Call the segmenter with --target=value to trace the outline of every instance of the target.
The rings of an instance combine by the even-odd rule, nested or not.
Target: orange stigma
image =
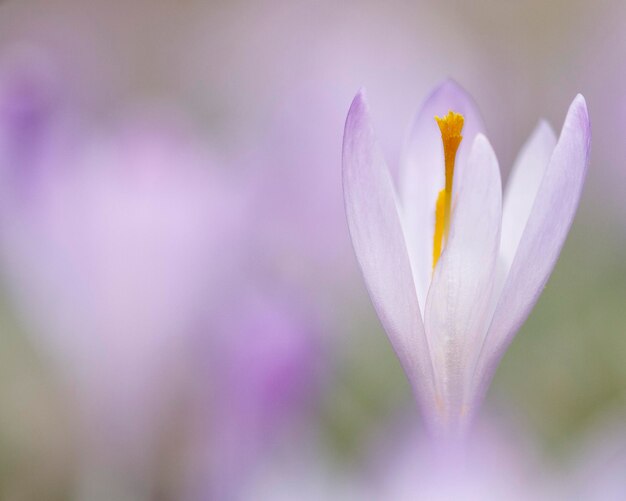
[[[438,125],[441,132],[443,146],[445,166],[445,187],[439,192],[436,203],[435,212],[435,226],[433,246],[433,271],[434,271],[449,233],[452,198],[453,181],[455,164],[457,151],[463,137],[461,133],[464,123],[464,118],[461,114],[450,111],[442,118],[435,116]]]

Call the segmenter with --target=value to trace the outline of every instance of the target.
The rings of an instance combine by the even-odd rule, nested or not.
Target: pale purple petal
[[[485,135],[479,134],[476,138],[469,158],[464,181],[453,211],[449,239],[435,270],[426,305],[425,323],[428,340],[432,349],[435,372],[441,385],[438,389],[442,398],[441,407],[443,425],[448,428],[455,428],[467,413],[464,400],[465,383],[469,364],[473,368],[474,352],[477,341],[486,329],[487,316],[500,241],[500,228],[502,208],[500,174],[497,158]]]
[[[366,102],[361,91],[355,98],[348,114],[345,128],[343,148],[343,183],[346,214],[353,244],[372,302],[394,348],[412,384],[425,413],[433,408],[433,382],[430,357],[411,272],[411,268],[396,204],[394,188],[386,165],[373,133]]]
[[[558,142],[548,165],[506,281],[480,355],[474,380],[479,392],[484,393],[501,357],[515,334],[527,317],[543,289],[554,266],[569,230],[579,201],[587,170],[591,134],[588,113],[584,98],[578,94],[570,107]]]
[[[556,136],[551,126],[546,122],[541,120],[521,150],[511,172],[503,202],[502,227],[501,249],[500,254],[507,274],[514,257],[523,232],[529,217],[542,180],[557,141]]]
[[[454,190],[459,188],[459,182],[470,148],[477,133],[484,132],[483,121],[472,99],[458,84],[450,80],[436,88],[423,104],[414,122],[404,155],[400,173],[400,201],[408,248],[421,311],[424,309],[432,268],[432,246],[434,227],[434,210],[438,191],[444,187],[444,171],[443,150],[440,131],[434,119],[435,115],[442,116],[451,110],[464,115],[465,121],[463,132],[464,137],[458,150]]]

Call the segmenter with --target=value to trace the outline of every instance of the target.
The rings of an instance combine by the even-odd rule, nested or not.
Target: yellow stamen
[[[462,138],[461,132],[464,124],[464,118],[461,114],[450,111],[442,118],[434,116],[440,129],[444,151],[445,169],[445,187],[439,193],[436,204],[435,217],[435,227],[433,247],[433,271],[436,266],[449,233],[452,198],[452,194],[454,171],[456,154]]]

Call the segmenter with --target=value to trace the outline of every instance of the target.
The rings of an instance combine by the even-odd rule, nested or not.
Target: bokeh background
[[[574,492],[590,500],[626,497],[626,115],[626,5],[620,1],[343,2],[144,0],[107,1],[49,0],[3,0],[0,11],[0,498],[9,500],[330,499],[416,499],[428,491],[431,460],[411,456],[419,448],[420,421],[408,385],[368,299],[352,253],[342,206],[340,160],[343,121],[356,90],[366,86],[375,125],[390,166],[397,164],[408,124],[432,86],[451,76],[477,100],[505,178],[518,150],[542,116],[559,131],[569,103],[579,91],[587,98],[593,134],[589,176],[574,225],[547,289],[501,363],[483,413],[489,428],[485,466],[471,478],[490,472],[508,486],[542,487],[547,498]]]

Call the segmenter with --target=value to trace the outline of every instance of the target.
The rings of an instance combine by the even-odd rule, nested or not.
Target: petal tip
[[[587,105],[584,96],[579,93],[575,97],[568,111],[568,116],[571,115],[577,119],[577,124],[582,132],[586,142],[586,147],[589,151],[591,138],[591,127]]]
[[[367,105],[367,93],[365,87],[361,87],[357,92],[352,102],[352,106],[351,107],[357,106],[366,107]]]
[[[458,92],[467,92],[458,82],[458,81],[451,77],[446,77],[440,84],[436,86],[436,89],[447,90]]]
[[[583,95],[579,93],[575,97],[570,106],[570,112],[574,112],[577,113],[583,123],[584,122],[589,123],[589,116],[586,101]]]
[[[364,116],[368,113],[369,109],[368,107],[365,88],[360,88],[359,90],[353,99],[348,112],[346,123],[346,128],[354,121],[358,121],[362,120]]]
[[[426,109],[430,112],[434,110],[436,114],[444,113],[451,110],[464,114],[468,120],[467,124],[474,122],[478,130],[484,130],[484,125],[477,104],[473,98],[465,88],[452,78],[447,78],[437,85],[431,92],[423,103],[415,123],[424,118],[423,114]],[[433,119],[429,115],[428,120]]]
[[[571,108],[576,110],[583,116],[585,120],[589,121],[589,112],[587,109],[587,102],[582,94],[577,94],[572,103]]]
[[[374,134],[370,121],[369,114],[369,108],[366,99],[364,89],[360,89],[354,97],[347,115],[344,130],[342,154],[342,167],[345,174],[349,161],[356,155],[363,153],[363,148],[370,148],[375,141]]]
[[[540,118],[537,123],[530,136],[527,144],[539,141],[545,144],[547,140],[553,149],[556,144],[557,140],[557,136],[555,131],[549,121],[543,118]]]
[[[538,122],[536,127],[536,131],[539,133],[551,132],[554,136],[554,130],[552,126],[549,121],[543,118],[540,118]]]
[[[473,147],[472,149],[492,149],[491,145],[486,135],[481,132],[478,132],[474,140]]]
[[[575,97],[573,101],[573,103],[578,103],[578,104],[583,106],[586,110],[587,106],[586,105],[586,101],[584,97],[581,93],[578,93]]]
[[[440,95],[452,94],[453,95],[461,94],[469,98],[469,94],[457,81],[450,77],[448,77],[438,84],[434,88],[430,95],[430,99]]]

